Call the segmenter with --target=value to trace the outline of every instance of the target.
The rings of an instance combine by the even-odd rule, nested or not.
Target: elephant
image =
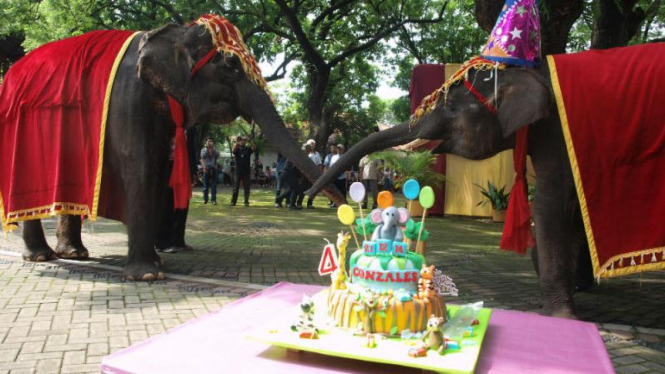
[[[498,110],[495,115],[462,83],[450,87],[446,95],[442,95],[433,110],[424,114],[417,122],[408,121],[366,137],[354,146],[306,192],[311,195],[333,181],[336,175],[368,154],[421,139],[435,141],[434,153],[449,153],[473,160],[486,159],[515,146],[517,130],[529,124],[527,153],[531,157],[537,180],[533,212],[536,230],[537,256],[533,256],[534,264],[539,275],[543,313],[555,316],[575,318],[573,298],[575,273],[578,265],[578,257],[586,248],[586,239],[573,177],[547,63],[543,61],[539,67],[530,69],[511,67],[498,71],[496,86],[491,71],[469,70],[467,79],[479,94],[484,96]]]
[[[371,238],[372,242],[378,239],[382,239],[394,241],[403,241],[404,237],[403,233],[398,224],[398,223],[405,224],[409,218],[409,213],[407,209],[403,208],[397,208],[392,206],[385,209],[376,209],[372,211],[370,215],[372,222],[378,224],[373,233]]]
[[[159,28],[138,34],[131,42],[118,67],[110,99],[106,129],[103,171],[104,178],[113,178],[121,188],[113,193],[120,194],[124,203],[123,218],[128,234],[128,258],[122,274],[126,280],[147,281],[163,279],[162,262],[154,247],[158,231],[161,202],[167,188],[170,145],[177,126],[169,113],[168,94],[182,105],[184,112],[184,128],[188,129],[199,123],[227,124],[240,116],[250,123],[256,122],[270,143],[301,170],[312,182],[321,174],[290,135],[267,92],[247,76],[237,55],[219,52],[194,75],[190,74],[195,64],[214,49],[212,37],[204,26],[168,24]],[[56,252],[46,242],[40,219],[24,222],[23,237],[26,246],[22,257],[28,261],[45,261],[56,258],[86,259],[89,255],[81,239],[81,220],[80,216],[60,215],[58,224]],[[326,194],[334,201],[340,201],[341,195],[332,187]]]

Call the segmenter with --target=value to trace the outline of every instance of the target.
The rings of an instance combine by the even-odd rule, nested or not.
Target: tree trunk
[[[565,53],[569,33],[574,23],[581,16],[584,5],[584,0],[552,0],[547,2],[544,9],[541,7],[540,17],[541,23],[541,33],[542,57],[548,54]],[[504,2],[493,0],[475,0],[475,9],[476,19],[480,27],[487,32],[491,32],[495,24]]]
[[[322,72],[318,71],[313,67],[309,67],[308,73],[310,84],[310,91],[307,103],[308,116],[309,120],[309,138],[314,139],[317,144],[317,150],[324,156],[327,138],[331,129],[329,129],[329,121],[326,120],[325,106],[327,98],[327,92],[330,76],[330,70]]]
[[[635,7],[637,0],[598,0],[600,5],[598,18],[595,19],[594,25],[592,33],[591,44],[591,49],[605,49],[622,46],[626,46],[639,30],[641,23],[646,19],[646,12],[640,7]]]

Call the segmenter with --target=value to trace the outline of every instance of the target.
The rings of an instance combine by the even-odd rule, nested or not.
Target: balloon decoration
[[[378,194],[377,201],[378,205],[381,209],[385,209],[393,205],[394,201],[393,194],[388,191],[383,191]]]
[[[349,189],[349,193],[353,201],[358,203],[360,214],[361,221],[363,226],[363,232],[364,240],[367,241],[367,237],[365,228],[363,215],[362,208],[362,202],[364,199],[366,194],[366,190],[364,184],[360,182],[355,182],[351,184]]]
[[[415,180],[414,179],[410,179],[405,182],[403,188],[403,193],[405,197],[409,200],[415,200],[419,195],[420,191],[420,187],[419,183]]]
[[[364,198],[366,193],[365,186],[360,182],[356,182],[352,183],[349,189],[349,193],[351,197],[354,202],[360,203],[362,202]]]
[[[416,242],[416,247],[417,247],[421,238],[424,226],[425,219],[427,210],[434,205],[435,197],[433,189],[429,186],[425,186],[420,192],[419,197],[419,202],[424,208],[422,217],[421,221],[421,225],[417,241]]]
[[[337,212],[338,218],[342,224],[350,226],[351,231],[357,244],[357,248],[361,248],[360,244],[354,231],[352,225],[355,219],[355,213],[352,207],[346,204],[344,204],[339,207]]]

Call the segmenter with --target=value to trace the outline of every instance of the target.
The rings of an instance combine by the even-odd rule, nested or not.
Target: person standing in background
[[[216,198],[217,194],[216,188],[217,186],[217,161],[221,154],[215,149],[213,137],[208,136],[206,140],[204,148],[200,151],[200,161],[202,166],[203,176],[203,184],[204,188],[203,193],[203,204],[207,204],[210,191],[210,200],[213,205],[217,204]]]
[[[251,179],[251,162],[250,158],[252,153],[256,150],[256,146],[252,144],[252,145],[245,146],[246,138],[239,136],[233,146],[232,150],[236,163],[236,173],[232,198],[231,202],[231,206],[235,206],[237,202],[240,183],[242,182],[244,190],[244,205],[249,206],[250,187]]]
[[[373,200],[372,210],[377,208],[378,188],[378,173],[379,160],[371,160],[370,155],[366,155],[361,160],[359,164],[359,176],[367,192],[365,195],[362,206],[363,210],[367,208],[368,200],[368,196],[371,192]]]
[[[283,172],[286,163],[286,159],[281,153],[277,153],[277,161],[275,164],[275,175],[276,179],[275,198],[275,207],[282,207],[281,200],[278,199],[281,194],[281,189],[283,186]]]

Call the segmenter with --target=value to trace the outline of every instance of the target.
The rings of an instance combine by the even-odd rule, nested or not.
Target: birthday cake
[[[392,195],[384,195],[383,209],[377,209],[372,212],[366,221],[358,220],[358,231],[366,235],[372,229],[371,239],[363,242],[362,247],[351,254],[347,273],[346,266],[346,248],[350,239],[350,234],[339,233],[337,243],[339,267],[332,276],[333,281],[328,293],[327,314],[337,327],[359,330],[365,333],[378,333],[395,336],[405,331],[420,332],[427,330],[428,320],[434,316],[446,320],[446,309],[444,300],[435,287],[435,266],[427,266],[424,255],[410,250],[400,226],[408,223],[412,226],[407,209],[392,207]],[[350,214],[341,207],[338,213],[342,221]]]

